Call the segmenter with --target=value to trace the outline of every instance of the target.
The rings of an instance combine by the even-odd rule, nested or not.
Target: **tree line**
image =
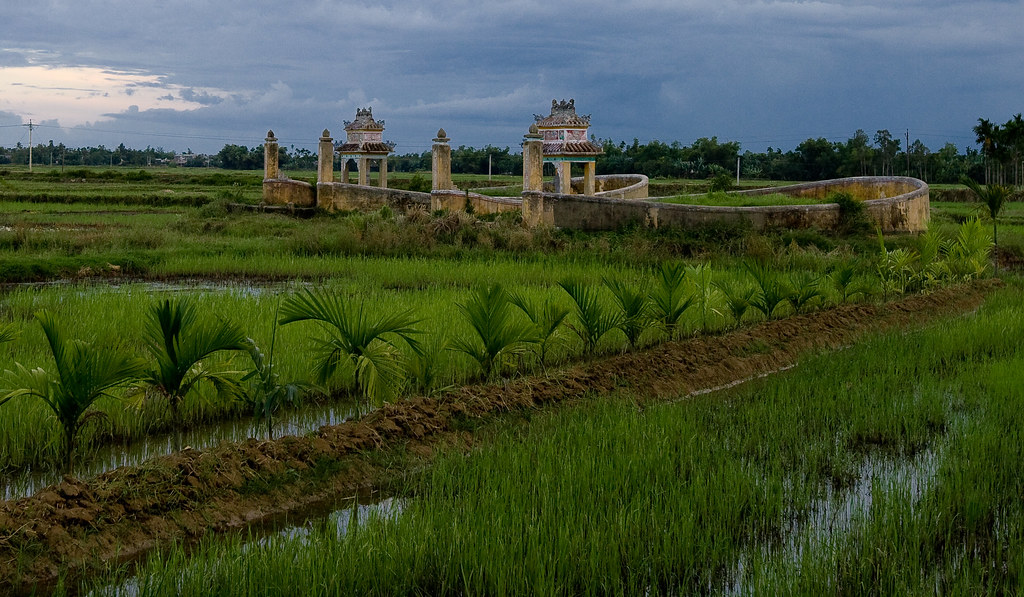
[[[1021,185],[1024,177],[1024,120],[1019,113],[1001,126],[981,117],[973,129],[979,149],[968,147],[963,153],[951,142],[934,151],[917,138],[905,148],[903,139],[882,128],[871,135],[859,129],[847,141],[833,141],[823,138],[808,138],[789,151],[768,147],[764,152],[741,151],[740,142],[719,141],[717,137],[699,138],[690,145],[654,140],[646,143],[593,139],[604,149],[597,159],[598,174],[643,174],[653,178],[680,178],[703,179],[725,174],[735,175],[738,159],[741,178],[801,181],[868,175],[907,175],[933,183],[955,183],[965,176],[988,183]],[[121,144],[117,148],[95,147],[71,148],[51,143],[33,148],[34,163],[52,165],[149,166],[173,163],[187,167],[216,167],[235,170],[257,170],[263,168],[263,147],[226,144],[216,155],[180,154],[160,148],[130,149]],[[518,148],[487,146],[480,148],[461,146],[452,149],[452,173],[466,174],[522,175],[522,156]],[[387,166],[393,172],[420,172],[431,170],[431,151],[390,155]],[[293,146],[279,148],[280,167],[299,170],[316,169],[317,153]],[[19,144],[12,148],[0,148],[0,163],[28,164],[28,148]],[[334,167],[342,168],[338,157]]]

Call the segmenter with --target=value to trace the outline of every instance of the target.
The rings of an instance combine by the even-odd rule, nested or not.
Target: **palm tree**
[[[685,280],[686,270],[683,264],[678,262],[663,262],[655,274],[655,282],[649,293],[651,315],[657,324],[662,327],[670,340],[674,339],[683,315],[693,304],[695,300],[694,294],[686,292]]]
[[[55,373],[51,374],[40,368],[29,370],[17,363],[17,377],[22,387],[9,392],[4,398],[8,399],[19,396],[33,396],[43,400],[56,417],[63,431],[63,466],[65,473],[71,474],[73,467],[73,455],[76,435],[82,427],[98,411],[87,412],[96,401],[117,386],[130,382],[143,373],[146,364],[142,360],[126,356],[111,350],[98,350],[88,343],[81,340],[65,340],[52,315],[44,310],[35,314],[41,325],[48,342],[55,364]]]
[[[750,301],[750,305],[763,313],[768,320],[774,319],[778,306],[786,301],[790,292],[775,273],[771,272],[766,265],[756,263],[748,260],[744,265],[757,284],[759,291]]]
[[[414,336],[420,332],[412,327],[419,321],[408,312],[371,317],[366,311],[364,304],[346,304],[339,296],[329,294],[322,289],[307,289],[286,299],[281,307],[280,324],[302,321],[317,321],[328,336],[317,340],[320,349],[314,366],[318,381],[325,382],[336,374],[342,365],[350,365],[353,369],[356,382],[365,398],[378,405],[399,393],[404,382],[404,373],[401,356],[396,343],[400,338],[415,350],[420,350]]]
[[[558,283],[574,302],[577,324],[567,324],[580,337],[584,346],[584,355],[588,357],[593,355],[600,340],[609,332],[619,327],[621,323],[621,318],[619,314],[611,311],[602,304],[597,289],[575,281],[563,281]]]
[[[645,288],[636,288],[618,280],[604,278],[603,283],[608,287],[612,294],[619,311],[619,323],[618,328],[625,334],[630,350],[635,350],[641,335],[647,328],[651,327],[654,321],[650,314],[650,302]]]
[[[235,393],[240,389],[235,373],[215,372],[202,367],[202,361],[217,352],[248,350],[249,346],[246,336],[238,325],[224,320],[201,319],[196,305],[187,297],[175,300],[165,299],[151,307],[144,332],[146,346],[157,363],[142,376],[144,383],[156,389],[158,393],[168,401],[176,434],[176,447],[180,449],[182,422],[180,412],[180,405],[186,395],[201,381],[209,381],[221,392]]]
[[[969,177],[965,176],[961,178],[961,182],[974,192],[978,197],[987,207],[992,220],[993,230],[994,262],[995,274],[998,275],[998,250],[997,219],[1003,205],[1010,195],[1011,189],[1003,185],[990,184],[984,187]]]
[[[996,150],[995,142],[998,131],[998,125],[995,126],[987,119],[978,118],[978,125],[972,128],[976,135],[976,142],[982,146],[982,152],[986,159],[985,168],[985,174],[986,182],[989,182],[991,178],[991,158],[994,157]]]
[[[742,320],[751,305],[751,301],[756,291],[753,287],[740,288],[728,281],[716,281],[714,284],[722,294],[725,301],[726,307],[733,318],[734,323],[734,327],[739,327]]]
[[[278,303],[272,327],[269,351],[266,356],[253,339],[247,339],[248,351],[254,368],[241,380],[250,382],[250,389],[244,398],[253,410],[254,416],[258,419],[263,419],[267,427],[267,438],[273,439],[274,414],[283,406],[297,403],[305,393],[312,388],[309,384],[298,382],[281,383],[278,373],[274,369],[275,364],[274,360],[280,303]]]
[[[557,332],[569,314],[569,308],[558,305],[549,299],[541,303],[535,303],[521,293],[515,292],[509,295],[510,301],[528,317],[534,326],[534,336],[536,344],[538,361],[543,369],[545,365],[548,351],[553,343],[558,339]]]
[[[458,304],[459,309],[463,312],[475,333],[473,337],[456,337],[451,342],[452,349],[466,354],[476,360],[480,367],[484,378],[489,378],[496,365],[500,371],[501,362],[506,357],[521,354],[537,339],[531,326],[512,318],[512,303],[508,294],[500,284],[493,284],[481,289],[476,290],[465,304]]]

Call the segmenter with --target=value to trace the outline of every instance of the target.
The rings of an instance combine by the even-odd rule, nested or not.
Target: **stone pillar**
[[[450,139],[446,136],[446,132],[442,128],[438,130],[437,137],[433,139],[432,152],[432,190],[449,190],[454,188],[451,177],[451,154]]]
[[[272,130],[269,130],[265,139],[264,152],[264,171],[265,169],[264,179],[279,179],[279,148],[278,141]]]
[[[349,159],[343,157],[342,161],[341,174],[341,182],[348,184],[349,182]]]
[[[590,161],[584,163],[584,187],[583,194],[587,196],[594,196],[596,187],[596,161]]]
[[[360,157],[358,161],[358,185],[368,185],[369,161],[368,157]]]
[[[556,162],[556,171],[558,178],[558,187],[557,192],[564,194],[572,194],[571,177],[571,162],[567,161]]]
[[[333,140],[330,136],[330,131],[325,128],[319,141],[318,152],[318,174],[317,178],[318,182],[330,183],[334,181],[333,172],[334,150]]]
[[[383,189],[388,188],[387,183],[387,175],[388,171],[387,162],[387,156],[380,158],[379,177],[379,187]]]
[[[530,132],[524,136],[523,147],[523,192],[543,191],[543,141],[536,124],[530,126]]]

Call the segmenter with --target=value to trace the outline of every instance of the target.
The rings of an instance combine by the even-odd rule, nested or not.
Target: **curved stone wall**
[[[595,197],[601,197],[611,199],[648,199],[649,181],[648,176],[637,174],[622,174],[620,175],[600,175],[595,177]],[[574,177],[571,181],[573,193],[582,195],[584,187],[584,177]],[[544,186],[546,192],[555,192],[555,183],[547,182]]]
[[[839,223],[840,211],[838,204],[740,207],[686,205],[651,201],[627,200],[536,192],[523,192],[523,218],[527,225],[533,226],[542,224],[566,228],[588,230],[610,230],[634,223],[652,227],[690,227],[713,223],[731,223],[748,225],[755,230],[775,228],[833,228]],[[916,232],[925,230],[929,216],[928,184],[916,179],[903,177],[857,177],[743,192],[749,195],[780,193],[823,200],[831,192],[842,191],[864,202],[866,215],[884,232]]]

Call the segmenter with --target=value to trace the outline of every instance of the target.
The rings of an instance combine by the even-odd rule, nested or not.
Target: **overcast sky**
[[[792,148],[808,137],[845,141],[859,128],[871,134],[884,127],[901,139],[906,130],[934,150],[949,142],[973,147],[972,127],[980,116],[1001,124],[1024,109],[1024,1],[854,0],[837,2],[789,0],[501,1],[386,0],[382,2],[141,0],[96,2],[31,0],[6,3],[0,23],[0,147],[28,142],[28,119],[38,124],[33,141],[85,145],[147,147],[215,153],[226,143],[256,146],[272,128],[285,146],[314,148],[324,127],[338,138],[358,107],[372,107],[374,116],[386,121],[385,139],[397,142],[397,153],[426,151],[440,126],[445,128],[454,145],[518,147],[535,114],[548,114],[552,99],[574,99],[578,112],[592,115],[590,133],[600,138],[691,143],[700,136],[740,142],[743,149]]]

